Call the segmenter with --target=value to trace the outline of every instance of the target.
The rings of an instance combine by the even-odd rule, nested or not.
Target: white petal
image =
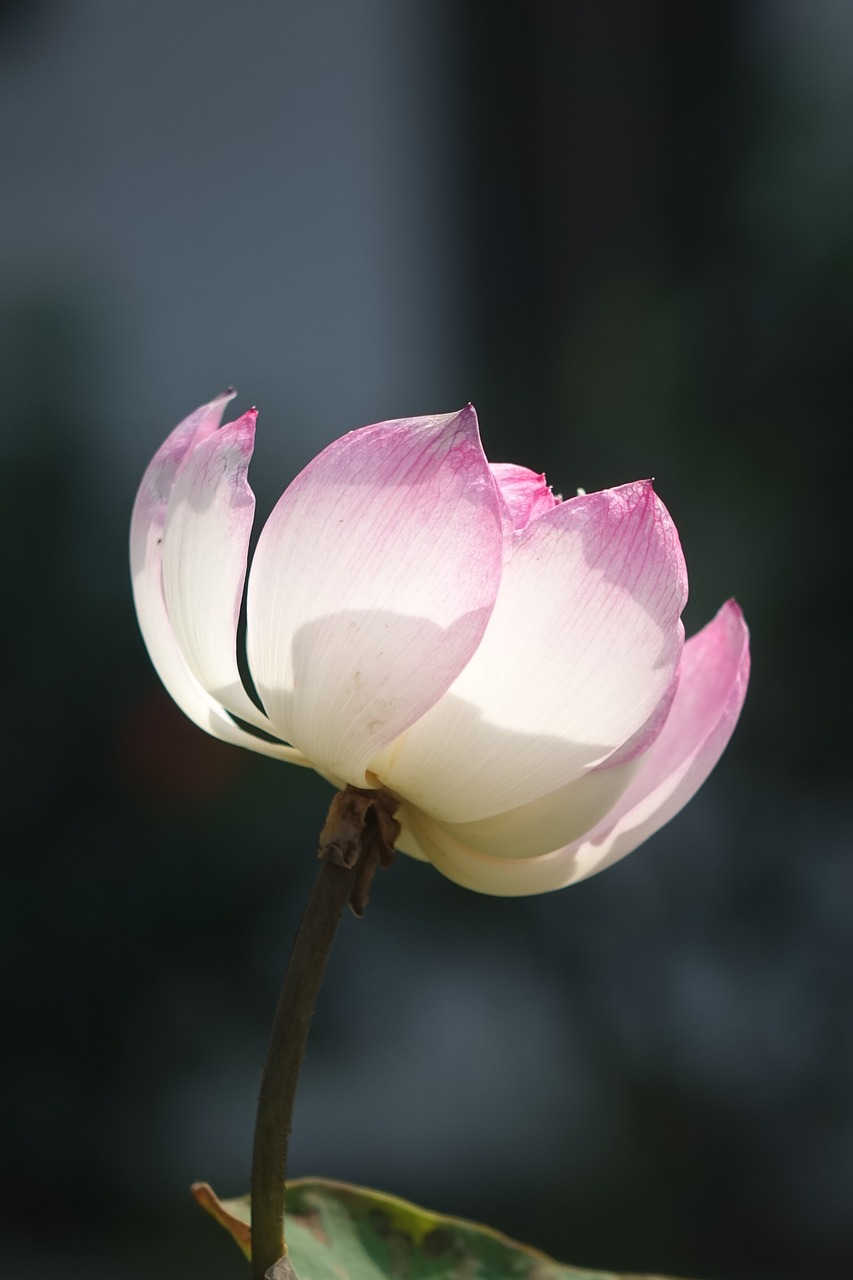
[[[516,860],[536,858],[583,836],[610,813],[631,782],[639,767],[639,761],[634,760],[616,767],[594,770],[556,790],[517,808],[467,823],[435,823],[464,846],[493,857]]]
[[[612,810],[582,838],[542,856],[526,857],[524,833],[519,832],[519,858],[512,861],[498,839],[491,853],[469,846],[431,819],[404,804],[397,814],[405,827],[398,846],[430,861],[453,881],[477,891],[500,896],[522,896],[546,892],[575,883],[601,871],[629,853],[672,818],[688,802],[714,768],[732,733],[744,701],[749,671],[748,631],[736,603],[729,601],[711,623],[686,643],[677,693],[666,726],[646,754],[626,767],[635,771],[626,789]]]
[[[261,535],[249,577],[247,612],[249,661],[259,694],[278,733],[299,747],[322,770],[360,786],[367,784],[366,769],[373,756],[417,719],[444,693],[479,645],[498,590],[503,556],[500,501],[479,442],[475,412],[470,408],[455,415],[388,422],[353,432],[332,444],[301,473],[282,497]]]
[[[133,593],[140,628],[152,662],[168,692],[188,717],[208,733],[225,741],[251,748],[260,753],[303,763],[302,757],[290,748],[258,739],[238,726],[192,674],[180,650],[167,614],[162,583],[162,537],[169,501],[182,467],[195,449],[216,431],[225,408],[234,393],[227,393],[199,409],[178,425],[156,453],[145,473],[136,498],[131,521],[130,552]]]
[[[680,615],[686,596],[686,577],[678,538],[670,518],[648,484],[640,483],[570,500],[541,515],[517,534],[512,556],[505,565],[497,602],[481,645],[448,693],[371,767],[387,787],[443,823],[468,823],[504,813],[564,787],[634,739],[629,756],[642,749],[660,728],[654,714],[671,685],[684,641]]]
[[[236,638],[255,500],[245,477],[254,446],[255,411],[251,411],[235,422],[226,425],[195,448],[180,471],[170,497],[163,534],[163,586],[167,612],[181,652],[192,674],[218,703],[247,722],[273,734],[269,721],[248,697],[239,674],[236,657]]]

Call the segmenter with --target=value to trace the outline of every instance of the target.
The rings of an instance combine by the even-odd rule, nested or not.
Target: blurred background
[[[600,488],[651,475],[679,526],[691,574],[690,633],[735,594],[753,629],[754,676],[742,723],[712,780],[684,813],[633,857],[575,889],[521,902],[479,898],[405,858],[377,883],[366,920],[345,920],[313,1031],[296,1120],[291,1171],[351,1179],[495,1225],[574,1264],[726,1280],[820,1280],[853,1274],[853,855],[850,838],[848,428],[853,375],[853,8],[842,0],[573,0],[563,3],[456,0],[204,0],[5,0],[0,5],[0,487],[6,589],[2,750],[6,848],[0,910],[0,1274],[12,1280],[243,1276],[239,1253],[187,1197],[188,1183],[204,1177],[224,1196],[246,1191],[258,1073],[291,935],[314,874],[313,850],[331,793],[321,779],[213,742],[184,720],[157,683],[135,625],[126,566],[126,529],[135,489],[149,458],[176,421],[230,382],[262,411],[252,478],[262,513],[322,445],[358,424],[476,404],[488,455],[545,470],[557,491]]]

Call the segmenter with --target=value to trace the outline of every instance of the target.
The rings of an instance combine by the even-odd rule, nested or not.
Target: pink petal
[[[321,770],[361,786],[370,760],[440,698],[477,649],[493,606],[501,575],[502,536],[499,498],[480,445],[475,412],[470,407],[455,415],[391,421],[353,432],[329,446],[297,478],[282,497],[262,533],[248,580],[248,648],[252,673],[264,705],[279,734],[298,746]]]
[[[163,534],[168,508],[178,477],[195,450],[216,431],[232,391],[203,406],[178,425],[157,452],[145,472],[135,502],[131,521],[130,552],[133,593],[141,632],[153,664],[168,692],[189,718],[212,735],[266,754],[294,758],[295,754],[288,748],[263,742],[238,727],[192,673],[177,642],[166,608],[162,578],[162,556]]]
[[[543,474],[538,474],[515,464],[493,464],[489,466],[497,483],[513,528],[517,530],[522,529],[534,519],[552,509],[558,502],[546,482]]]
[[[587,838],[589,857],[598,858],[592,847],[606,853],[607,865],[633,850],[680,811],[708,777],[732,735],[745,699],[750,667],[749,633],[739,606],[732,599],[723,605],[713,620],[686,643],[680,667],[678,687],[672,708],[663,730],[643,758],[639,772],[611,814]],[[587,874],[601,868],[596,864]]]
[[[685,645],[677,693],[666,726],[644,757],[635,763],[636,773],[614,808],[586,836],[549,854],[524,858],[524,840],[519,840],[520,859],[490,856],[467,845],[432,820],[405,805],[401,812],[405,828],[399,847],[416,849],[416,855],[430,859],[447,877],[474,890],[500,896],[519,896],[545,892],[574,883],[598,872],[629,853],[673,817],[689,801],[713,769],[733,731],[744,700],[749,672],[748,632],[738,606],[731,600],[720,610],[715,619]]]
[[[539,517],[518,534],[504,570],[497,602],[481,646],[450,690],[372,769],[389,788],[444,824],[470,823],[523,806],[568,784],[609,757],[646,727],[650,739],[658,728],[653,715],[672,683],[684,640],[680,617],[686,594],[686,577],[679,542],[670,518],[647,482],[571,499]]]

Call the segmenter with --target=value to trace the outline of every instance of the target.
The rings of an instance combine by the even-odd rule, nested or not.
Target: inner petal
[[[479,648],[446,695],[370,766],[388,787],[440,821],[452,824],[474,822],[523,806],[562,787],[605,761],[649,722],[671,686],[684,641],[680,615],[687,591],[681,550],[670,519],[648,484],[639,484],[570,500],[538,518],[517,536],[513,554],[505,565],[497,602]]]

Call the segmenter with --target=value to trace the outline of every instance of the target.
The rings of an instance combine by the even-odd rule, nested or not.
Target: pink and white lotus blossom
[[[223,740],[315,769],[339,787],[384,788],[399,799],[400,848],[469,888],[501,896],[545,892],[583,879],[626,855],[678,812],[710,773],[733,731],[745,694],[749,665],[747,628],[733,600],[685,645],[681,616],[688,588],[678,533],[648,480],[560,501],[538,475],[519,466],[488,464],[480,443],[475,411],[390,421],[350,432],[321,452],[286,489],[261,532],[247,582],[247,657],[259,705],[237,670],[237,636],[255,502],[246,477],[254,441],[254,410],[220,428],[228,393],[197,410],[176,428],[151,460],[136,498],[131,527],[131,565],[138,620],[153,663],[174,700],[202,728]]]

